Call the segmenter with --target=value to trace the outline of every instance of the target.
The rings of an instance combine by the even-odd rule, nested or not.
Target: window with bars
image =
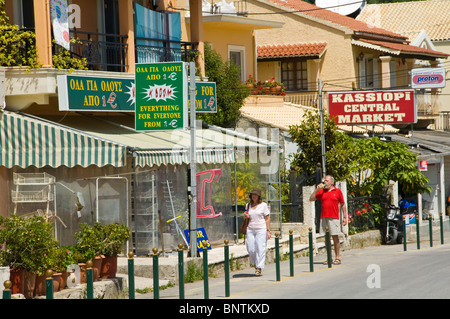
[[[287,91],[293,91],[306,90],[308,89],[307,72],[307,60],[288,60],[290,61],[285,61],[281,63],[281,79],[286,88]]]

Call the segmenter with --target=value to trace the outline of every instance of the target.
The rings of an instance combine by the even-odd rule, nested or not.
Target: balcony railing
[[[233,14],[246,16],[247,12],[247,0],[234,0],[230,1],[216,0],[208,0],[204,1],[203,0],[202,11],[204,15],[210,14],[212,15],[219,14]]]
[[[420,92],[416,94],[417,112],[418,116],[437,116],[442,108],[441,104],[442,104],[439,94],[430,94],[429,92],[421,93]]]
[[[128,66],[127,55],[128,50],[127,37],[128,36],[111,34],[71,30],[70,33],[72,38],[77,39],[76,43],[71,43],[71,50],[75,56],[84,57],[87,61],[88,67],[90,70],[113,71],[124,72]]]
[[[287,93],[287,94],[284,99],[286,103],[287,102],[288,102],[299,105],[313,107],[317,108],[319,103],[318,98],[318,92],[316,91],[307,91],[309,92],[299,93],[300,92],[294,93]]]
[[[141,38],[137,37],[135,46],[136,50],[137,62],[140,63],[157,62],[186,61],[193,61],[197,53],[196,47],[198,43],[165,40],[146,38]]]

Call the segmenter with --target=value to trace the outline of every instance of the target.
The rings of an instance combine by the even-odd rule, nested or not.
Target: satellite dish
[[[323,8],[342,15],[349,16],[357,12],[365,6],[366,0],[315,0],[316,6]]]

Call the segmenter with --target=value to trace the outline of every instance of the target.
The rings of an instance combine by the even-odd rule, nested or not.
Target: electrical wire
[[[332,9],[360,3],[360,1],[356,1],[349,3],[326,7],[319,7],[310,9],[300,10],[285,11],[267,12],[266,13],[260,12],[245,12],[245,16],[252,15],[264,15],[287,14],[309,12]],[[324,79],[323,83],[331,86],[344,88],[353,90],[353,87],[342,85],[349,82],[354,82],[359,83],[361,79],[367,78],[369,76],[365,76],[359,76],[344,78],[325,80]],[[397,70],[399,71],[380,73],[378,75],[389,77],[393,74],[398,77],[406,76],[411,70]],[[174,10],[185,11],[190,11],[186,8],[174,8],[171,3],[168,7]],[[450,61],[441,62],[441,66],[445,66],[450,65]],[[315,82],[307,82],[307,86],[314,85],[318,84]],[[236,13],[229,13],[223,12],[222,15],[236,15]],[[206,11],[202,11],[202,13],[210,13],[212,12]],[[397,86],[403,88],[406,86]]]
[[[316,11],[327,10],[335,8],[343,7],[355,4],[361,3],[361,1],[357,1],[349,3],[326,7],[319,7],[311,9],[297,10],[287,11],[265,12],[245,12],[245,15],[256,15],[254,16],[261,15],[265,15],[286,14],[299,13]],[[172,6],[172,4],[169,4],[169,8],[174,10],[183,11],[189,11],[189,9],[187,8],[177,8]],[[226,15],[236,15],[236,13],[232,13],[222,12],[219,14]],[[212,13],[209,11],[202,11],[202,13]],[[310,3],[306,2],[305,3],[312,5]]]

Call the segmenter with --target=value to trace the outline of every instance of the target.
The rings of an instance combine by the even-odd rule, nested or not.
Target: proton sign
[[[445,74],[446,72],[444,68],[420,68],[416,69],[411,69],[411,87],[414,89],[441,88],[445,87]]]

